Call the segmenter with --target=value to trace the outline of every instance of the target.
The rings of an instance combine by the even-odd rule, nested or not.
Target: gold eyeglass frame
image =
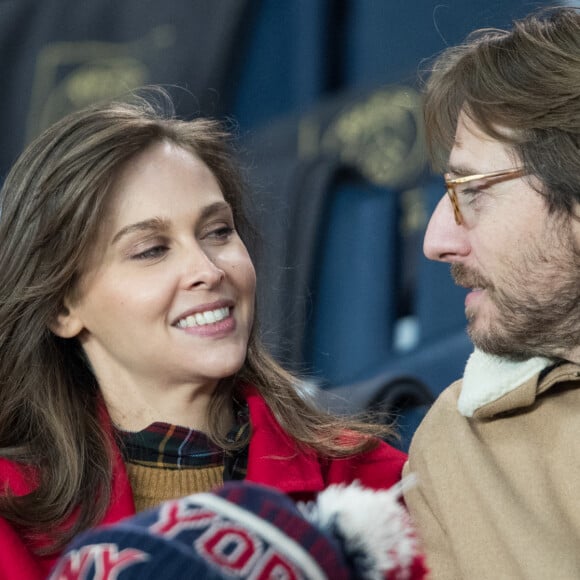
[[[458,197],[455,190],[455,186],[482,179],[498,178],[510,176],[514,178],[523,175],[525,171],[523,167],[518,167],[510,169],[481,174],[476,174],[450,179],[446,176],[444,177],[445,181],[446,191],[450,199],[454,212],[455,221],[457,225],[462,225],[464,222],[459,203]]]

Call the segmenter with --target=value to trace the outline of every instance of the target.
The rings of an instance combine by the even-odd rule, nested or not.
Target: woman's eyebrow
[[[232,209],[229,203],[225,201],[219,201],[208,205],[203,208],[200,214],[200,219],[206,219],[211,216],[218,213],[225,211],[232,213]]]
[[[114,236],[111,242],[111,245],[115,244],[123,237],[136,232],[153,231],[164,232],[169,229],[169,225],[166,220],[159,218],[154,218],[128,225],[119,230]]]
[[[116,233],[111,241],[111,245],[115,244],[122,238],[133,233],[148,231],[164,232],[168,231],[170,227],[168,222],[162,218],[157,217],[146,220],[125,226]],[[224,211],[232,212],[231,205],[224,201],[219,201],[206,206],[201,210],[199,218],[202,220]]]

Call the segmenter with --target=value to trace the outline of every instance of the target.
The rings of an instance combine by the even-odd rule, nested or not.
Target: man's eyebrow
[[[452,164],[447,167],[447,172],[454,175],[458,177],[463,177],[483,173],[483,172],[475,170],[473,167],[462,165],[456,165]]]
[[[124,227],[115,234],[111,242],[112,245],[118,242],[123,237],[136,232],[155,231],[164,232],[169,229],[169,225],[166,220],[159,218],[150,219],[135,223]]]

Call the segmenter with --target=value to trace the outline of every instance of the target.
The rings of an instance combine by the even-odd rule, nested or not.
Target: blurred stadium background
[[[300,373],[325,404],[346,412],[383,406],[399,417],[403,449],[427,408],[445,385],[460,377],[471,347],[464,330],[463,291],[453,286],[446,266],[430,263],[422,257],[421,242],[428,217],[443,192],[441,179],[430,172],[424,150],[420,108],[421,81],[432,56],[447,46],[457,44],[474,28],[510,26],[510,21],[550,2],[511,0],[0,0],[0,55],[3,85],[1,99],[0,169],[3,177],[25,144],[47,126],[71,110],[150,84],[163,84],[172,93],[179,116],[210,115],[234,122],[240,150],[255,195],[249,210],[263,235],[264,249],[256,255],[260,282],[258,301],[264,339],[279,360]]]

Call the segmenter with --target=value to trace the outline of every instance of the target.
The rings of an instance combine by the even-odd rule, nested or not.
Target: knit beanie
[[[279,490],[248,482],[230,482],[213,492],[196,494],[163,503],[159,506],[111,525],[93,529],[78,536],[64,553],[49,580],[173,580],[243,578],[282,580],[303,579],[360,580],[398,580],[423,578],[426,573],[416,537],[406,512],[399,502],[400,490],[374,491],[355,484],[331,486],[319,494],[315,502],[296,504]]]

